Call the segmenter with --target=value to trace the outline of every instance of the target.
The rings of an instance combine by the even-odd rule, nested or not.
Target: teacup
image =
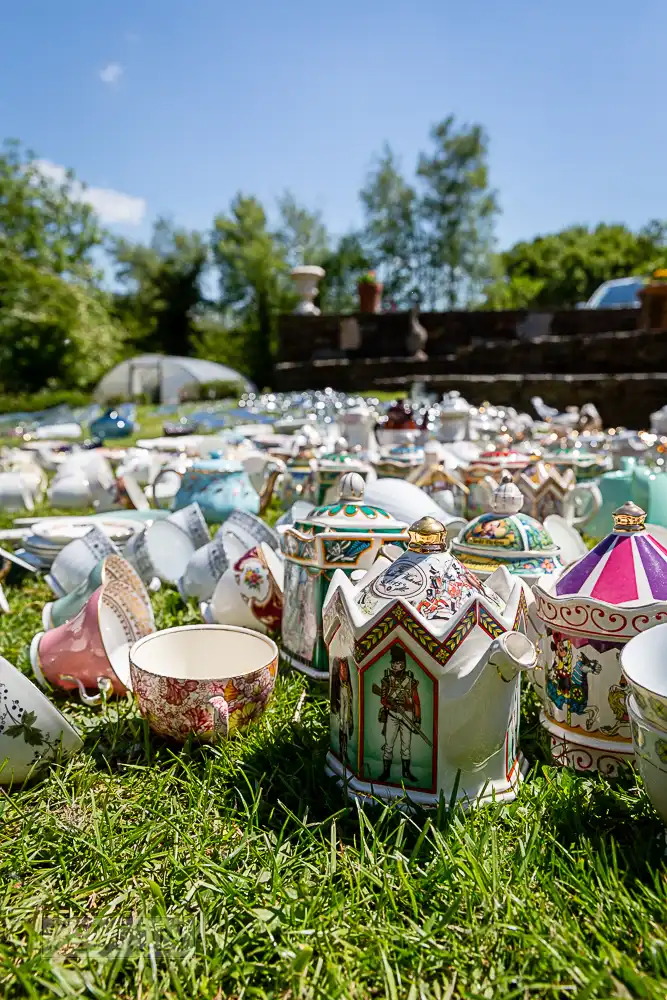
[[[63,547],[53,561],[46,581],[58,598],[62,597],[70,593],[87,580],[91,573],[104,557],[111,554],[119,554],[118,548],[104,531],[94,524],[82,537],[75,539]]]
[[[633,745],[637,766],[651,801],[664,822],[667,824],[667,733],[649,723],[638,707],[634,696],[630,693],[627,698],[627,709],[631,728]]]
[[[179,592],[185,602],[191,597],[201,601],[209,601],[219,580],[230,564],[239,559],[245,553],[245,548],[234,536],[225,534],[220,529],[214,539],[194,552],[183,575],[177,584]]]
[[[221,529],[225,533],[232,532],[244,545],[247,550],[263,542],[267,544],[275,551],[280,551],[280,539],[278,533],[260,518],[253,514],[242,510],[234,510],[223,524]],[[310,504],[307,509],[312,509]]]
[[[33,487],[23,472],[0,472],[0,509],[12,512],[26,509],[32,512],[41,489]]]
[[[87,479],[81,474],[72,474],[65,476],[59,476],[53,480],[48,490],[49,501],[53,507],[69,510],[81,510],[93,505],[94,497]]]
[[[153,610],[141,594],[133,590],[122,580],[111,580],[96,591],[77,615],[68,622],[49,631],[39,633],[33,638],[30,649],[30,661],[37,680],[43,686],[49,684],[67,690],[78,689],[82,700],[87,704],[98,704],[101,695],[88,696],[87,690],[123,695],[131,686],[128,655],[130,646],[140,638],[154,631]]]
[[[284,560],[267,543],[261,543],[243,555],[233,567],[235,582],[243,600],[248,606],[259,624],[270,631],[274,631],[280,628],[282,622],[284,579]]]
[[[167,583],[175,584],[182,577],[195,550],[195,546],[188,534],[168,519],[154,522],[131,539],[125,549],[124,555],[136,568],[143,580],[147,583],[156,577]]]
[[[70,756],[81,748],[83,744],[79,734],[41,691],[26,677],[4,658],[0,657],[0,785],[21,784],[48,762],[57,758],[59,754],[64,758]]]
[[[640,712],[645,716],[648,723],[665,731],[667,739],[667,675],[665,671],[665,664],[667,657],[667,622],[648,629],[636,635],[622,648],[620,657],[622,669]]]
[[[46,631],[66,623],[76,616],[96,590],[113,579],[122,581],[131,589],[139,593],[145,605],[150,611],[152,621],[152,608],[149,596],[141,578],[132,565],[120,555],[112,554],[101,559],[91,572],[88,578],[67,595],[45,605],[42,614],[43,627]]]
[[[189,625],[157,632],[137,642],[130,651],[130,666],[133,689],[141,712],[156,734],[183,742],[191,735],[208,742],[224,739],[242,730],[261,716],[273,693],[278,667],[278,648],[272,640],[249,629],[212,625]]]
[[[196,550],[200,548],[211,541],[211,535],[206,521],[198,503],[196,501],[169,515],[168,521],[175,524],[189,536]]]

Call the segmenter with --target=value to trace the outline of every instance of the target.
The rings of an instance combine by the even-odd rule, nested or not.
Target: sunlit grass
[[[389,998],[664,997],[667,993],[667,897],[663,827],[632,774],[613,785],[599,777],[584,778],[548,766],[533,693],[524,692],[522,741],[533,768],[515,803],[468,812],[403,815],[391,807],[360,812],[323,773],[329,733],[327,694],[310,688],[298,723],[292,722],[306,679],[283,668],[272,707],[247,737],[219,747],[173,746],[152,736],[128,698],[94,710],[57,695],[58,704],[85,734],[83,751],[30,787],[0,795],[0,995],[4,997],[183,998]],[[6,586],[13,613],[0,619],[1,653],[29,674],[26,646],[40,626],[40,610],[50,594],[44,582],[27,579]],[[159,627],[199,620],[195,606],[185,607],[174,591],[164,588],[153,598]]]

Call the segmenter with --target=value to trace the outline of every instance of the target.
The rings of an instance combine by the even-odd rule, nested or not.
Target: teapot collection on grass
[[[257,445],[154,465],[145,491],[157,508],[138,502],[132,470],[123,495],[108,468],[91,459],[84,475],[99,497],[116,497],[76,529],[36,521],[15,553],[2,552],[13,572],[44,572],[54,594],[28,652],[36,684],[0,658],[0,784],[21,784],[47,762],[77,752],[83,740],[47,695],[54,690],[71,692],[88,705],[103,705],[112,697],[132,696],[156,736],[179,741],[228,739],[260,718],[272,698],[280,657],[316,685],[327,685],[330,725],[326,770],[357,800],[394,799],[427,807],[456,800],[467,806],[515,796],[528,768],[519,734],[521,677],[532,684],[542,703],[540,719],[554,763],[614,778],[628,762],[636,762],[652,800],[667,823],[667,633],[667,548],[661,532],[662,468],[646,473],[627,455],[610,470],[610,454],[565,447],[488,437],[470,449],[471,410],[453,397],[438,415],[437,440],[403,408],[380,425],[359,405],[338,422],[355,443],[338,436],[318,440],[314,430],[265,450]],[[199,609],[203,623],[156,631],[151,594],[168,585]],[[589,550],[575,528],[599,524],[606,514],[610,530]],[[285,509],[274,530],[258,516],[274,494]],[[627,496],[642,498],[658,527],[647,528],[645,510]]]

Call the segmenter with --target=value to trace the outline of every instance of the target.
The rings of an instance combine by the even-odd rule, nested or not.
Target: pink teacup
[[[191,735],[208,742],[224,739],[243,729],[262,715],[273,693],[278,667],[278,648],[270,638],[249,629],[222,625],[190,625],[159,631],[140,640],[130,650],[131,684],[141,712],[156,734],[183,742]]]
[[[78,689],[82,700],[88,704],[97,704],[101,698],[99,694],[92,697],[86,694],[87,690],[100,691],[122,695],[131,687],[129,664],[129,649],[138,639],[154,631],[152,608],[146,605],[145,591],[137,592],[120,579],[111,579],[94,592],[86,604],[76,616],[64,624],[48,631],[39,633],[33,638],[30,649],[30,660],[36,678],[43,687],[49,684],[67,690]]]

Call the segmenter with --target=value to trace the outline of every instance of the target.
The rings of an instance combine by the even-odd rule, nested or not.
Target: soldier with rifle
[[[421,708],[418,690],[419,683],[412,672],[406,669],[406,652],[401,646],[393,645],[390,651],[390,667],[386,669],[380,687],[373,685],[373,693],[380,696],[381,704],[378,717],[383,726],[384,743],[382,748],[383,762],[383,770],[377,780],[385,782],[390,780],[394,749],[397,739],[399,740],[403,779],[414,782],[418,780],[411,771],[411,754],[412,736],[416,734],[432,747],[432,743],[421,730]]]

